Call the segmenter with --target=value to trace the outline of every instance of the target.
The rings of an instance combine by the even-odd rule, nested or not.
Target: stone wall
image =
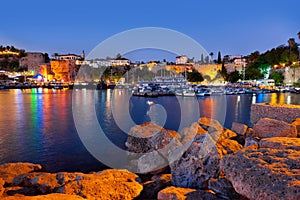
[[[19,65],[22,67],[27,67],[29,72],[34,72],[32,73],[36,74],[38,73],[38,69],[40,64],[45,63],[45,57],[43,53],[33,52],[28,52],[25,57],[21,58],[19,61]]]
[[[300,105],[279,104],[270,104],[260,103],[258,104],[253,104],[251,107],[251,123],[254,124],[260,119],[263,118],[270,118],[279,120],[284,121],[290,123],[295,120],[295,119],[300,117]]]

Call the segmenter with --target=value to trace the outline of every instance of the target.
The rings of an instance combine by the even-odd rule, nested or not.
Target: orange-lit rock
[[[181,147],[181,141],[180,143],[181,136],[177,132],[173,131],[167,130],[160,126],[150,122],[148,122],[141,125],[137,125],[131,128],[125,145],[126,145],[130,153],[128,153],[128,159],[132,161],[130,161],[131,165],[137,165],[136,168],[129,166],[134,169],[140,173],[156,173],[160,172],[164,170],[168,167],[168,160],[170,159],[169,155],[177,148]],[[135,153],[144,153],[142,154],[133,156]]]
[[[232,125],[231,130],[240,135],[245,135],[247,131],[248,127],[248,126],[237,122],[233,122]]]
[[[243,197],[235,191],[232,185],[226,178],[222,177],[223,178],[211,179],[210,178],[208,185],[208,189],[213,191],[215,194],[224,199],[236,199],[234,200],[242,199]]]
[[[187,188],[181,188],[172,186],[167,188],[166,188],[159,192],[157,198],[159,200],[171,200],[169,199],[176,200],[183,200],[187,199],[187,196],[188,194],[196,191],[195,189]]]
[[[296,150],[300,151],[300,138],[279,137],[278,137],[275,137],[271,138],[265,138],[260,140],[259,145],[260,148],[266,148],[283,149],[289,149]]]
[[[39,192],[43,194],[50,193],[54,191],[57,188],[61,186],[66,183],[71,181],[84,179],[88,175],[81,173],[65,173],[63,172],[55,174],[55,173],[36,172],[34,173],[29,173],[20,175],[14,178],[12,185],[17,186],[26,187],[30,187],[34,188]]]
[[[294,125],[289,124],[286,122],[268,118],[264,118],[262,119],[261,119],[254,125],[253,130],[253,134],[258,137],[260,138],[279,137],[297,137],[297,133],[296,128]]]
[[[229,139],[225,139],[221,132],[215,131],[214,132],[205,134],[196,135],[191,144],[182,154],[181,156],[170,165],[171,169],[172,177],[172,184],[179,187],[202,188],[206,188],[207,181],[212,178],[218,177],[219,173],[219,162],[222,157],[227,154],[235,152],[241,149],[243,147],[235,141]]]
[[[27,163],[23,163],[19,162],[17,163],[13,163],[1,164],[0,167],[0,178],[2,178],[7,184],[11,184],[11,183],[15,177],[21,174],[23,174],[36,171],[40,171],[42,168],[42,166],[38,164]]]
[[[174,186],[166,188],[158,193],[157,199],[160,200],[171,200],[169,199],[176,200],[220,200],[220,198],[213,194],[207,191],[201,190],[197,190],[189,188],[185,188],[173,187]]]
[[[1,177],[0,180],[0,197],[2,195],[5,190],[5,188],[3,187],[5,183],[5,182]]]
[[[227,155],[221,159],[220,169],[225,173],[226,177],[232,184],[235,190],[240,194],[251,200],[263,199],[268,200],[278,199],[291,200],[300,199],[300,159],[299,161],[300,152],[293,150],[281,150],[266,148],[262,148],[257,150],[249,149],[244,149],[233,154]]]
[[[119,200],[117,199],[123,200],[127,200],[136,198],[140,194],[143,189],[141,182],[138,176],[126,170],[116,170],[110,169],[112,170],[105,170],[96,174],[89,174],[85,176],[83,180],[77,180],[69,182],[58,188],[57,188],[56,192],[81,196],[88,199],[99,199],[108,200],[112,199]]]
[[[156,199],[159,191],[160,191],[166,188],[167,187],[171,186],[171,181],[172,177],[171,174],[163,174],[161,175],[154,175],[150,180],[143,183],[143,190],[140,195],[139,198],[140,199]]]
[[[13,196],[3,197],[0,199],[7,200],[81,200],[85,199],[81,197],[76,195],[72,195],[62,194],[54,193],[52,194],[43,195],[35,196]]]
[[[295,126],[296,126],[297,132],[297,137],[300,137],[300,118],[296,118],[291,124]]]

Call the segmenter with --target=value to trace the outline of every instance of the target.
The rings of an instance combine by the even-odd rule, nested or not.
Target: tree
[[[122,56],[119,52],[116,56],[116,59],[121,59],[122,57]]]
[[[228,76],[227,71],[225,66],[225,62],[223,59],[222,66],[222,67],[220,71],[221,76],[222,76],[225,81],[228,81]]]
[[[241,79],[242,79],[242,75],[236,70],[235,71],[229,74],[228,77],[228,81],[232,83],[234,83]]]
[[[269,76],[269,78],[274,80],[276,85],[283,84],[284,78],[283,74],[282,73],[282,72],[273,71]]]
[[[202,82],[204,79],[201,73],[200,74],[197,70],[193,69],[192,68],[192,72],[188,72],[187,75],[187,80],[190,82]]]
[[[251,67],[247,67],[245,71],[245,79],[248,80],[253,80],[262,79],[264,76],[259,69]]]
[[[297,35],[298,35],[298,39],[300,39],[300,32],[298,32]]]
[[[217,63],[220,64],[222,63],[221,52],[219,50],[218,54]]]

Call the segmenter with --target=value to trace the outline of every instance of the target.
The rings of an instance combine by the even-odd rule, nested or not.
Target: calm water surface
[[[257,94],[259,95],[235,95],[203,97],[197,99],[186,97],[160,97],[151,99],[139,97],[130,97],[130,91],[117,89],[104,91],[73,90],[63,90],[31,89],[29,90],[0,90],[0,163],[22,161],[40,163],[48,170],[52,172],[59,171],[83,171],[81,172],[98,171],[107,167],[101,163],[90,154],[82,143],[76,129],[72,112],[72,94],[76,102],[76,106],[86,106],[92,97],[95,101],[94,105],[97,119],[107,137],[116,145],[123,149],[127,137],[126,132],[133,123],[139,124],[152,120],[168,129],[179,131],[184,127],[190,124],[200,116],[212,117],[218,119],[225,127],[230,128],[232,122],[235,121],[250,125],[250,104],[263,102],[274,103],[300,104],[300,95],[287,93]],[[108,156],[114,156],[114,153],[107,149]],[[147,104],[148,100],[153,101],[152,105]],[[130,118],[133,122],[129,123]]]

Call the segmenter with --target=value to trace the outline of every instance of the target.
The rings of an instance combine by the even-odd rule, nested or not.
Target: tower
[[[83,49],[81,56],[82,60],[86,59],[85,58],[85,53]]]

